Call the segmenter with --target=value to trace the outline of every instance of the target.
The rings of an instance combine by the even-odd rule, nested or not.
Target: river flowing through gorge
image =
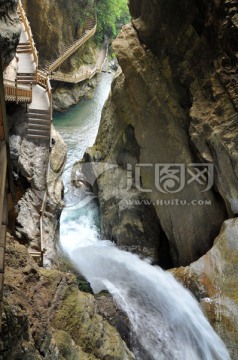
[[[68,147],[68,157],[64,175],[66,206],[61,215],[60,234],[60,243],[64,251],[79,270],[90,283],[95,293],[106,289],[112,294],[117,304],[127,315],[131,324],[131,330],[136,340],[133,349],[137,360],[226,360],[231,359],[223,343],[214,331],[206,319],[197,302],[190,293],[177,282],[170,273],[164,271],[158,267],[150,265],[149,261],[143,261],[137,256],[119,249],[109,241],[100,239],[98,227],[99,216],[96,202],[93,200],[82,206],[83,195],[81,190],[72,187],[70,179],[73,164],[81,158],[87,147],[93,145],[98,129],[102,107],[109,93],[113,74],[102,74],[93,98],[84,101],[62,114],[54,114],[54,125],[63,137]]]

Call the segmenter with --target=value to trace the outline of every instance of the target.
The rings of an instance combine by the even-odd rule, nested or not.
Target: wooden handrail
[[[97,27],[97,23],[95,20],[95,24],[94,27],[90,29],[85,31],[83,35],[77,40],[67,49],[54,61],[50,64],[48,68],[49,72],[51,72],[55,70],[58,67],[70,56],[80,47],[95,34]]]
[[[31,103],[32,99],[32,85],[25,85],[17,84],[17,82],[15,82],[7,80],[8,81],[4,81],[4,85],[5,101],[12,102],[14,102]]]
[[[36,257],[40,257],[40,262],[43,267],[43,257],[45,250],[43,247],[44,239],[44,228],[43,224],[44,218],[47,202],[48,192],[47,185],[46,185],[46,189],[44,193],[43,199],[40,211],[40,252],[38,253],[31,254]],[[49,114],[50,118],[51,123],[52,121],[52,114],[53,110],[52,99],[52,90],[49,77],[48,74],[43,71],[39,69],[37,69],[36,75],[36,79],[37,83],[45,88],[49,99],[50,105],[50,112]],[[47,169],[46,180],[46,184],[47,184],[49,178],[50,166],[50,154]],[[52,139],[51,130],[51,126],[50,128],[50,150],[51,148]]]
[[[30,44],[31,50],[36,66],[35,79],[36,77],[36,83],[46,89],[50,105],[50,110],[49,115],[51,123],[52,121],[52,91],[50,81],[48,74],[38,69],[38,53],[36,49],[32,34],[30,25],[25,12],[23,8],[21,0],[18,0],[18,9]],[[57,68],[61,64],[81,46],[90,38],[95,34],[97,26],[96,18],[92,21],[88,21],[88,27],[82,36],[60,55],[58,59],[57,59],[49,65],[48,69],[50,72]],[[35,258],[40,258],[41,265],[43,265],[43,255],[45,250],[43,249],[44,239],[44,218],[47,205],[48,190],[47,185],[51,169],[50,160],[50,155],[49,160],[47,168],[46,183],[46,190],[45,190],[40,211],[40,251],[30,250],[29,249],[29,253]],[[30,93],[27,93],[28,89],[22,87],[16,82],[15,86],[10,85],[6,83],[6,93],[14,97],[15,97],[16,101],[20,101],[20,98],[24,95],[30,95]],[[52,141],[51,126],[50,129],[50,150],[51,152]],[[89,72],[87,75],[88,76],[92,75]],[[32,100],[32,90],[31,92],[31,98]]]
[[[50,110],[49,115],[51,123],[52,121],[52,91],[50,82],[48,74],[38,69],[38,53],[36,49],[32,34],[31,28],[25,12],[23,8],[21,0],[19,0],[18,4],[18,8],[21,16],[21,19],[25,28],[30,45],[32,54],[36,65],[36,70],[35,75],[36,83],[42,87],[46,89],[47,95],[49,99],[49,108]],[[43,255],[45,250],[43,249],[44,239],[44,219],[47,202],[48,191],[46,185],[46,190],[45,190],[40,211],[40,251],[37,251],[29,249],[29,253],[36,259],[40,259],[40,265],[44,266],[43,265]],[[6,88],[6,91],[10,91],[12,95],[12,93],[16,92],[18,101],[20,101],[18,97],[23,95],[22,91],[29,91],[22,86],[17,83],[14,89]],[[49,177],[50,167],[50,157],[47,168],[46,183],[47,183]],[[51,127],[50,129],[50,149],[51,147]],[[31,100],[32,98],[32,87],[31,89]]]
[[[35,43],[34,42],[32,33],[29,21],[28,20],[22,4],[21,0],[18,0],[18,9],[20,13],[25,29],[27,33],[31,48],[31,51],[33,55],[35,63],[38,68],[38,53],[36,49]]]
[[[49,75],[52,80],[60,81],[77,84],[78,83],[88,79],[90,79],[98,73],[100,73],[103,67],[107,57],[108,53],[108,44],[109,43],[105,42],[105,48],[106,50],[104,58],[102,62],[98,64],[96,64],[94,68],[81,71],[82,72],[75,75],[57,74],[57,73]]]

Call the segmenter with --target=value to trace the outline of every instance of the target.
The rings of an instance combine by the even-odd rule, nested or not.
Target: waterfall
[[[113,296],[119,307],[126,312],[130,321],[133,335],[133,349],[137,360],[230,360],[229,355],[223,343],[211,327],[193,296],[175,280],[171,274],[141,259],[137,256],[120,250],[109,241],[100,241],[97,225],[98,210],[92,194],[92,201],[84,201],[84,196],[79,189],[72,188],[70,180],[71,169],[74,162],[82,156],[87,146],[94,144],[103,105],[109,93],[112,77],[108,74],[103,74],[96,90],[94,98],[80,104],[68,111],[55,117],[55,124],[57,129],[63,136],[68,146],[68,157],[64,180],[66,190],[65,199],[67,206],[64,210],[61,217],[60,237],[61,247],[74,264],[90,283],[95,293],[107,289]]]
[[[231,359],[222,341],[214,331],[205,317],[196,300],[187,290],[178,283],[170,273],[164,271],[157,266],[153,266],[147,261],[142,260],[136,255],[120,250],[109,241],[103,241],[99,239],[97,228],[94,222],[96,207],[93,203],[88,206],[78,209],[74,206],[74,210],[65,208],[61,221],[61,246],[81,273],[85,276],[90,283],[95,293],[107,289],[113,296],[118,305],[127,315],[130,321],[132,330],[135,335],[139,346],[135,349],[136,359],[147,360],[226,360]]]

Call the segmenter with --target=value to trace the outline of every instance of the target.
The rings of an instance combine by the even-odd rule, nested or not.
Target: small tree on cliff
[[[101,42],[102,42],[105,35],[113,39],[117,34],[122,26],[128,22],[129,22],[130,18],[127,0],[96,0],[96,7],[98,22],[98,29],[96,35],[96,39]]]

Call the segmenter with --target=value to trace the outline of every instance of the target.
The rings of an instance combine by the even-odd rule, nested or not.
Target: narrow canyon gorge
[[[5,135],[8,150],[8,187],[11,192],[11,174],[15,189],[13,198],[8,193],[8,221],[3,269],[4,287],[1,295],[2,327],[0,342],[0,359],[13,360],[57,360],[236,360],[238,356],[238,289],[237,285],[238,259],[238,6],[238,0],[128,0],[128,14],[114,21],[117,27],[117,35],[102,22],[106,13],[103,4],[110,9],[122,9],[125,0],[71,1],[23,0],[22,5],[29,20],[39,59],[36,68],[36,87],[44,85],[44,95],[48,92],[50,108],[55,110],[50,125],[50,138],[29,139],[29,110],[33,105],[5,99],[8,129]],[[18,69],[26,44],[19,50],[22,37],[22,17],[17,0],[0,0],[0,44],[4,87],[19,77]],[[55,70],[52,64],[92,31],[94,25],[96,31]],[[42,109],[36,114],[33,110],[33,120],[41,115],[40,129],[45,129],[46,113]],[[94,74],[80,81],[64,81],[62,77],[73,79],[89,71]],[[39,263],[32,258],[40,249],[42,259]],[[98,59],[105,56],[97,69]],[[40,76],[45,71],[45,81]]]

